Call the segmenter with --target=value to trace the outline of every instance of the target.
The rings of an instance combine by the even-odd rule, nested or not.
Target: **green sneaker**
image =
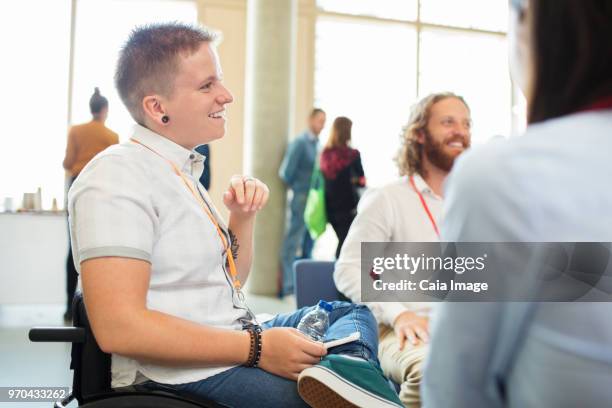
[[[397,395],[391,388],[379,367],[365,360],[345,355],[326,355],[318,365],[303,370],[298,379],[298,391],[303,400],[314,408],[324,407],[329,408],[354,407],[404,407]]]

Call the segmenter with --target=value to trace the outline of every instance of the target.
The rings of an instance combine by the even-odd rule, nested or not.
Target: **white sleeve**
[[[394,239],[393,235],[394,215],[389,196],[385,192],[383,188],[374,190],[368,190],[359,203],[357,216],[352,223],[348,234],[345,240],[338,260],[335,265],[334,278],[337,289],[352,301],[361,303],[361,242],[388,242]],[[410,309],[406,307],[404,303],[390,302],[369,302],[365,303],[371,310],[378,322],[391,325],[398,315]],[[417,304],[415,308],[421,306]]]
[[[131,162],[122,156],[107,154],[94,159],[78,177],[69,192],[69,213],[72,245],[77,267],[87,259],[110,256],[114,256],[140,259],[150,262],[158,221],[151,199],[150,188],[152,182],[146,172],[136,162]]]

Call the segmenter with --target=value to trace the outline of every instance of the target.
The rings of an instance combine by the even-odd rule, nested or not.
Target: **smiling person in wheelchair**
[[[376,322],[367,307],[339,302],[333,304],[326,340],[340,338],[359,330],[360,340],[329,349],[329,354],[321,343],[310,340],[294,328],[309,308],[278,316],[260,326],[245,303],[241,287],[249,275],[253,253],[253,231],[256,214],[268,201],[269,190],[264,183],[250,176],[233,176],[222,199],[230,214],[227,225],[199,181],[205,159],[194,148],[225,136],[225,107],[234,99],[225,85],[212,33],[202,28],[173,23],[146,26],[134,30],[121,52],[115,78],[119,94],[136,123],[129,141],[103,151],[88,164],[70,190],[69,205],[72,243],[83,292],[84,302],[95,339],[103,351],[112,354],[112,388],[138,384],[148,389],[171,388],[185,394],[199,396],[227,406],[327,406],[331,403],[341,406],[400,406],[399,400],[387,384],[378,364]]]

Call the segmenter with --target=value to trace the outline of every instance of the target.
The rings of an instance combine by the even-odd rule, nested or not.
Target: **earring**
[[[163,123],[168,123],[169,121],[169,117],[167,115],[163,115],[161,119]]]

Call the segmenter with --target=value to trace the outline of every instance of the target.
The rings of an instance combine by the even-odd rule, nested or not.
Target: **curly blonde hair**
[[[459,100],[470,110],[463,97],[457,95],[451,92],[444,92],[431,94],[421,100],[412,107],[409,122],[404,126],[400,135],[401,142],[401,146],[395,158],[400,175],[401,176],[417,174],[423,175],[422,162],[423,148],[423,144],[418,142],[418,136],[421,132],[426,130],[430,118],[431,108],[437,103],[445,99],[451,98],[455,98]]]

